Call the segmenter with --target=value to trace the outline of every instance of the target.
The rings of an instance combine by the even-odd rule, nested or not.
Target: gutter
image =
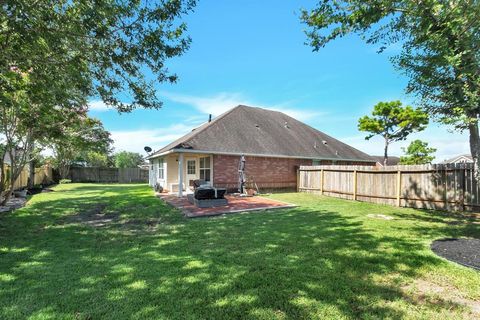
[[[318,160],[341,161],[367,162],[377,162],[374,160],[357,159],[339,158],[328,158],[322,157],[322,158],[299,156],[276,155],[268,154],[269,155],[264,154],[244,153],[231,152],[213,151],[209,151],[190,149],[183,149],[175,148],[164,152],[150,156],[146,158],[148,160],[153,159],[167,155],[173,153],[185,153],[208,154],[228,155],[235,156],[242,156],[240,155],[255,157],[281,158],[294,159]]]

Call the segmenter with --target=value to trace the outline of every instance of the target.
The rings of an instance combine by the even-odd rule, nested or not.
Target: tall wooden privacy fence
[[[145,169],[137,168],[110,168],[88,167],[72,167],[70,170],[70,179],[74,182],[89,182],[112,183],[120,183],[143,182],[148,182],[149,170]]]
[[[459,210],[480,210],[480,187],[475,180],[473,164],[463,164],[447,165],[436,165],[390,166],[380,168],[363,166],[301,166],[298,172],[298,191],[320,194],[348,199],[406,207],[436,209]]]
[[[35,168],[34,181],[34,185],[46,184],[50,184],[54,182],[52,168],[47,165],[39,168]],[[14,190],[17,190],[25,188],[28,186],[29,172],[28,168],[24,168],[17,179],[14,183]],[[11,175],[10,169],[11,170],[10,166],[6,165],[5,168],[4,173],[9,180]]]

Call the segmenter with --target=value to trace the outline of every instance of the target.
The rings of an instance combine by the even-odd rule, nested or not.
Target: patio
[[[182,211],[186,217],[191,218],[213,216],[225,214],[251,211],[255,211],[273,209],[288,208],[297,207],[292,204],[258,196],[250,197],[242,197],[231,195],[224,196],[228,201],[228,205],[210,208],[199,208],[189,203],[186,197],[180,197],[170,194],[157,193],[156,196],[176,208]]]

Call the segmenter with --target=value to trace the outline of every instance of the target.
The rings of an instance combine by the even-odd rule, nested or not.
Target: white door
[[[198,162],[196,158],[186,158],[186,162],[185,160],[186,166],[185,170],[186,174],[186,181],[185,186],[186,184],[187,189],[193,189],[193,180],[199,179],[198,178]]]

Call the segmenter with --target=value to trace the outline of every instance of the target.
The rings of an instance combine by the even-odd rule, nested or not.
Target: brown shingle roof
[[[211,123],[206,123],[154,153],[151,157],[173,149],[189,149],[217,153],[274,156],[283,156],[318,159],[343,159],[365,161],[375,161],[368,155],[305,124],[281,112],[259,108],[240,105],[215,118]]]

